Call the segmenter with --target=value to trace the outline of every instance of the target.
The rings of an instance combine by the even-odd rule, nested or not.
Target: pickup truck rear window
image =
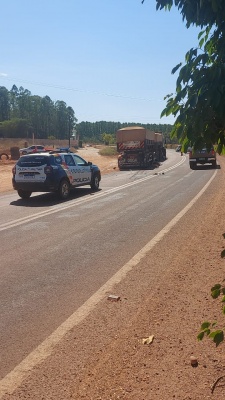
[[[199,151],[202,152],[207,152],[213,151],[213,148],[209,149],[209,151],[206,149],[208,148],[203,148]]]

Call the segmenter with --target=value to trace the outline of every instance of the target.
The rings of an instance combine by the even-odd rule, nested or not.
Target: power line
[[[0,77],[4,78],[5,80],[12,81],[17,81],[22,83],[26,83],[30,85],[34,85],[53,88],[57,89],[83,93],[89,93],[96,94],[104,96],[119,98],[134,100],[149,101],[155,101],[162,102],[162,100],[149,99],[145,98],[140,98],[132,96],[127,96],[116,94],[110,94],[101,92],[86,90],[75,88],[71,88],[54,84],[50,84],[41,82],[31,81],[13,77],[9,77],[2,73],[2,75],[0,72]],[[171,117],[167,118],[167,122],[163,122],[157,115],[157,118],[152,117],[146,117],[134,115],[133,116],[125,117],[128,120],[133,120],[134,123],[136,121],[134,120],[139,120],[140,124],[144,119],[147,123],[151,123],[154,119],[154,123],[162,124],[166,123],[167,124],[174,124],[174,119],[172,122]],[[123,120],[124,118],[124,113],[123,115]]]
[[[8,77],[0,73],[0,77],[1,77],[9,81],[16,81],[29,84],[32,85],[47,87],[64,90],[83,93],[95,94],[103,96],[119,98],[134,100],[145,101],[152,101],[163,102],[163,100],[159,99],[155,99],[143,98],[132,96],[128,96],[117,94],[107,93],[95,91],[67,87],[54,84],[50,84],[41,82],[31,81],[13,77]]]

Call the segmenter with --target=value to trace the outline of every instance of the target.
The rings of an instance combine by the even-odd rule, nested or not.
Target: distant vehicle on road
[[[30,154],[39,152],[47,150],[45,148],[45,146],[39,145],[34,145],[24,148],[19,149],[20,154],[24,155],[26,154]]]
[[[213,168],[216,168],[216,153],[212,145],[209,151],[206,146],[205,146],[200,149],[201,150],[197,150],[193,151],[194,150],[190,149],[189,154],[189,164],[191,169],[196,169],[197,165],[198,164],[203,165],[207,164],[211,164]]]
[[[182,145],[178,145],[175,150],[176,152],[180,152],[182,147]]]
[[[148,168],[152,166],[156,162],[160,162],[166,160],[166,149],[163,145],[163,137],[161,133],[154,132],[139,126],[130,126],[132,127],[127,127],[117,130],[116,135],[117,150],[119,154],[118,159],[118,166],[120,170],[128,168]]]
[[[79,186],[90,185],[91,189],[95,191],[99,189],[99,183],[101,179],[101,173],[99,168],[91,163],[86,161],[82,158],[74,153],[52,151],[52,152],[29,154],[20,157],[13,168],[12,172],[13,174],[12,181],[13,187],[21,198],[27,199],[31,196],[32,192],[56,192],[62,200],[68,199],[71,189]]]

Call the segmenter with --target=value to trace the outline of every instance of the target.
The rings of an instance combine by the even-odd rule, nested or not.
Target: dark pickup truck
[[[208,151],[206,147],[204,147],[200,150],[192,151],[192,149],[189,153],[189,164],[191,169],[195,169],[197,166],[197,164],[205,165],[206,164],[211,164],[213,168],[216,168],[216,153],[213,147],[209,150]]]

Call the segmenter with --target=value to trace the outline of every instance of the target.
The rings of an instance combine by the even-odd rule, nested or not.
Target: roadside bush
[[[103,148],[99,150],[99,154],[103,156],[111,156],[118,155],[118,154],[117,150],[115,146],[106,146],[108,147],[103,147]]]

